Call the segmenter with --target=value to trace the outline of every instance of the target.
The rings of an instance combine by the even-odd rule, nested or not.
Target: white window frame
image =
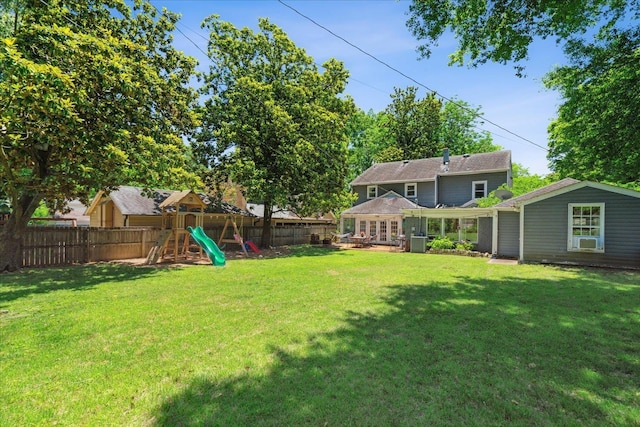
[[[567,250],[570,252],[580,252],[601,253],[605,252],[605,203],[568,203],[568,213]],[[599,228],[599,234],[595,235],[591,234],[587,235],[574,235],[574,218],[573,210],[577,207],[581,208],[586,207],[596,207],[600,208],[599,221],[598,225],[588,224],[577,225],[577,228]],[[579,242],[582,239],[590,239],[595,237],[596,241],[596,248],[579,248]]]
[[[367,186],[367,199],[373,199],[377,197],[378,197],[378,186],[376,185],[371,185]],[[373,196],[372,194],[373,191]]]
[[[484,195],[481,197],[486,197],[487,195],[488,183],[487,179],[482,181],[473,181],[472,184],[472,193],[471,198],[474,199],[478,199],[478,197],[476,197],[476,187],[479,183],[483,185],[483,191]]]
[[[408,198],[417,198],[417,183],[405,183],[404,187],[405,193],[405,197]]]

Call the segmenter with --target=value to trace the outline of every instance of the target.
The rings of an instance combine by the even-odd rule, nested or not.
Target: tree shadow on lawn
[[[129,265],[110,263],[99,263],[86,265],[45,268],[24,269],[18,273],[8,273],[0,274],[0,309],[6,303],[35,294],[40,294],[62,290],[86,290],[107,282],[129,281],[148,277],[158,273],[159,269],[155,268],[139,268]]]
[[[280,347],[271,348],[274,364],[266,376],[251,375],[251,359],[237,377],[217,380],[204,376],[194,378],[182,392],[166,400],[154,413],[157,426],[196,425],[497,425],[504,424],[537,425],[615,425],[639,423],[640,369],[638,358],[640,286],[633,284],[638,275],[615,275],[605,277],[602,273],[582,271],[575,278],[550,281],[512,277],[502,280],[459,277],[455,284],[428,283],[390,287],[384,312],[347,313],[344,328],[309,337],[300,352]]]

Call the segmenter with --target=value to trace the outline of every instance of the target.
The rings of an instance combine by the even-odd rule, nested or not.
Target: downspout
[[[492,246],[491,250],[492,252],[492,256],[495,257],[498,255],[498,210],[494,208],[493,212],[492,223]]]
[[[432,206],[437,207],[438,205],[438,188],[439,184],[438,183],[438,179],[439,175],[437,174],[436,173],[434,184],[434,205]]]
[[[524,248],[524,206],[521,206],[520,210],[519,227],[519,255],[518,259],[521,264],[524,260],[524,252],[523,254]]]

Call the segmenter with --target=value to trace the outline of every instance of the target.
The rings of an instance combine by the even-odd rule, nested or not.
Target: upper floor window
[[[604,252],[604,203],[595,203],[591,204],[568,204],[568,251]]]
[[[472,199],[477,199],[482,198],[487,196],[487,181],[473,181],[472,184]]]
[[[416,198],[417,196],[417,184],[415,183],[406,183],[405,186],[405,197],[408,198]]]
[[[372,186],[367,186],[367,198],[370,199],[376,198],[378,195],[378,189],[376,185],[370,185]]]

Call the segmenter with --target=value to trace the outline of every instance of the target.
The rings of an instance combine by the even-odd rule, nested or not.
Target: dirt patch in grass
[[[110,261],[109,263],[128,265],[143,267],[179,267],[197,265],[207,265],[212,263],[206,256],[201,259],[196,257],[179,260],[175,262],[169,258],[158,261],[156,264],[146,265],[146,258],[136,258]],[[258,259],[273,258],[289,256],[291,252],[291,248],[287,246],[260,250],[259,254],[248,250],[246,254],[242,250],[225,251],[226,262],[242,259]]]

